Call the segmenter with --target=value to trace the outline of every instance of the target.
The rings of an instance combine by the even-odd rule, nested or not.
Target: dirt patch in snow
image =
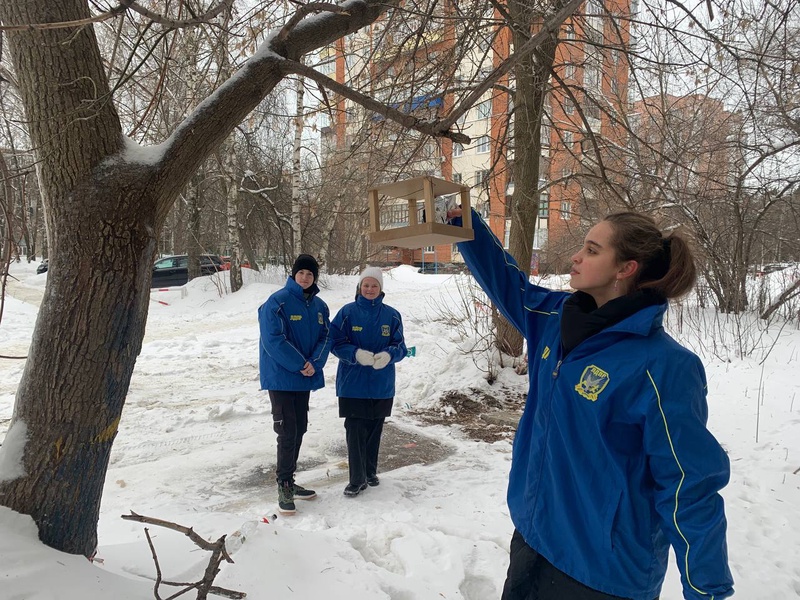
[[[473,388],[462,390],[452,390],[443,394],[439,401],[439,408],[416,411],[412,413],[423,422],[434,424],[458,425],[471,439],[489,442],[493,442],[504,439],[512,439],[524,407],[525,393],[499,386],[492,394]]]

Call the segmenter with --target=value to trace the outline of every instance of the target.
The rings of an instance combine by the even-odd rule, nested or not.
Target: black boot
[[[292,514],[296,512],[294,500],[293,485],[291,481],[278,481],[278,499],[279,511],[283,514]]]
[[[350,497],[356,497],[359,493],[367,488],[367,483],[363,483],[358,485],[350,484],[347,485],[344,491],[344,495]]]

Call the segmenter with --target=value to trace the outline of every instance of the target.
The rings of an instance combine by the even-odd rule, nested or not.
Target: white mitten
[[[374,360],[373,369],[381,369],[387,366],[391,360],[391,356],[386,352],[379,352],[374,355]]]
[[[357,349],[355,354],[355,358],[358,363],[364,366],[373,366],[375,361],[375,356],[372,352],[361,349]]]

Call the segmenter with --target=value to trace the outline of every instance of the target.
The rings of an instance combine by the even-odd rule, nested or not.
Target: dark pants
[[[269,395],[271,403],[273,420],[273,428],[277,436],[277,459],[276,474],[278,482],[293,481],[303,437],[307,430],[310,391],[275,391],[269,390]]]
[[[526,543],[520,533],[515,530],[511,541],[510,562],[501,600],[626,600],[620,597],[607,594],[589,588],[559,570]]]
[[[349,483],[357,486],[365,483],[368,477],[374,477],[377,473],[377,469],[380,441],[385,418],[369,419],[353,417],[345,418],[346,439],[348,452],[349,474]]]

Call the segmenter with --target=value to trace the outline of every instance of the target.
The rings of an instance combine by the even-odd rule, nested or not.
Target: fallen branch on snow
[[[121,515],[122,519],[145,523],[170,529],[182,533],[188,537],[199,547],[212,553],[202,579],[196,582],[172,582],[163,580],[161,570],[156,551],[149,533],[149,528],[144,528],[156,569],[156,579],[154,589],[155,600],[171,600],[188,592],[193,589],[197,589],[197,600],[206,600],[209,594],[212,594],[238,600],[246,597],[246,593],[230,590],[213,585],[214,579],[220,570],[219,566],[223,559],[230,563],[234,562],[229,555],[225,547],[226,534],[214,542],[209,542],[197,534],[192,528],[183,526],[172,522],[140,515],[132,511],[130,515]],[[180,591],[166,598],[162,598],[158,592],[161,585],[177,587],[183,587]]]

